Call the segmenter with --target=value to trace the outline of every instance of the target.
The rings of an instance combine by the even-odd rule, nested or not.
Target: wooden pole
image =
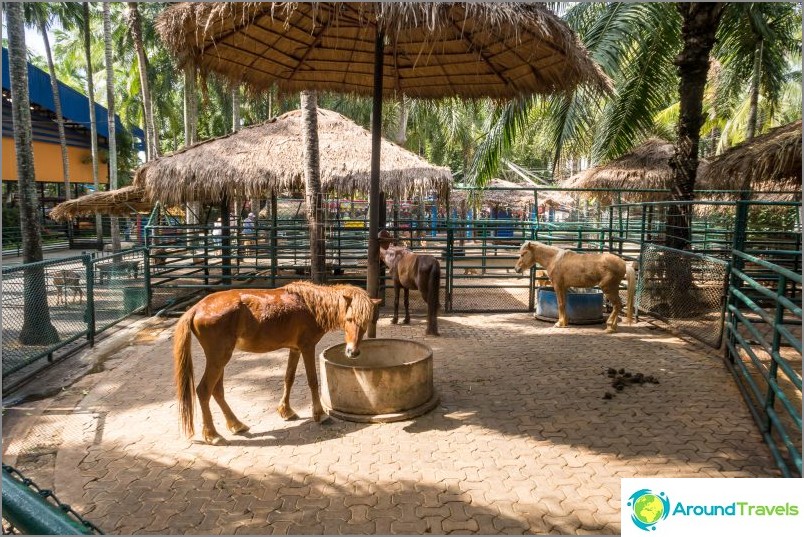
[[[372,142],[371,171],[369,195],[369,226],[368,249],[367,278],[367,291],[371,297],[379,298],[379,245],[378,238],[380,218],[380,187],[379,182],[380,166],[382,111],[384,41],[384,32],[378,25],[375,42],[374,89],[372,115]],[[376,337],[376,324],[372,322],[367,331],[367,336],[371,338]]]

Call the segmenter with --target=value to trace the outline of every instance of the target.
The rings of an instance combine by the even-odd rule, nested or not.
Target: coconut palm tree
[[[323,283],[325,279],[325,246],[323,212],[323,199],[319,166],[319,149],[317,129],[317,95],[315,91],[301,91],[302,135],[304,147],[304,168],[307,217],[310,228],[311,268],[311,278],[314,283]]]
[[[106,92],[108,116],[108,150],[109,188],[113,190],[118,188],[117,157],[115,126],[115,109],[114,86],[112,41],[110,8],[108,3],[104,2],[102,10],[103,16],[103,29],[106,73]],[[121,247],[120,240],[119,221],[117,216],[111,217],[110,229],[112,241],[112,248],[114,252],[119,252]]]
[[[12,101],[11,105],[18,178],[20,218],[23,252],[23,260],[25,264],[35,263],[42,260],[41,230],[38,215],[38,202],[35,186],[35,175],[32,142],[32,128],[28,90],[27,57],[25,39],[23,6],[18,3],[5,3],[8,33],[9,69]],[[59,336],[50,319],[44,267],[40,265],[27,266],[24,272],[24,287],[23,324],[19,336],[20,342],[25,345],[49,345],[59,341]]]
[[[142,22],[138,8],[138,2],[128,2],[128,13],[129,29],[136,51],[139,71],[146,130],[146,134],[148,149],[146,157],[150,160],[158,157],[160,153],[159,144],[159,135],[153,109],[153,103],[150,88],[148,72],[148,60],[143,37]]]
[[[89,103],[91,150],[93,185],[96,191],[99,191],[99,154],[98,143],[97,122],[95,106],[93,72],[92,57],[91,34],[90,23],[91,25],[91,14],[89,2],[82,2],[82,17],[81,24],[82,28],[87,77],[87,95]],[[103,232],[102,219],[100,214],[96,212],[96,234],[99,247],[102,245],[103,237]]]
[[[33,2],[24,4],[25,16],[27,24],[36,28],[41,34],[46,55],[47,66],[50,79],[61,151],[65,195],[65,199],[71,199],[71,192],[69,162],[65,130],[57,75],[50,44],[48,31],[54,21],[58,21],[62,27],[68,27],[74,25],[80,18],[80,6],[75,3],[64,2],[56,3]],[[68,225],[68,234],[72,231]]]

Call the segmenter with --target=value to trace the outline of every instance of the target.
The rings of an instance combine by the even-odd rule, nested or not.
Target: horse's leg
[[[298,415],[291,409],[289,398],[291,389],[294,383],[296,371],[300,355],[300,351],[290,349],[288,361],[285,375],[283,393],[280,405],[277,410],[281,417],[285,420],[291,420],[298,419]]]
[[[400,292],[401,284],[397,278],[394,278],[394,311],[393,316],[391,321],[393,325],[398,323],[399,296]]]
[[[213,396],[224,414],[227,424],[227,428],[234,434],[239,434],[248,431],[249,427],[242,423],[234,414],[225,399],[223,382],[224,374],[222,370],[220,377],[213,390]]]
[[[320,400],[319,386],[315,364],[315,345],[302,350],[302,354],[309,387],[311,391],[313,412],[312,418],[317,422],[320,422],[328,417],[324,410]]]
[[[558,307],[558,320],[554,326],[557,327],[567,327],[568,325],[566,317],[566,289],[563,285],[559,285],[554,282],[554,287],[556,295]]]
[[[601,288],[603,291],[605,296],[612,305],[612,311],[606,322],[607,327],[605,331],[608,333],[616,332],[619,316],[622,309],[622,302],[619,295],[619,283],[613,283],[601,284]]]
[[[403,324],[410,324],[409,301],[409,290],[406,286],[403,290],[404,296],[404,301],[405,315],[403,320]]]
[[[203,426],[202,427],[202,437],[206,443],[214,445],[225,444],[226,440],[216,431],[212,418],[209,402],[215,387],[223,373],[223,367],[228,360],[221,359],[222,353],[216,354],[205,352],[207,359],[207,365],[196,391],[202,413]]]

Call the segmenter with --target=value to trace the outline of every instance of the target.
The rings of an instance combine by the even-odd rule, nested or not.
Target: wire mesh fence
[[[2,370],[5,388],[18,379],[7,378],[46,357],[50,362],[88,342],[93,342],[95,335],[110,327],[132,313],[143,310],[147,306],[146,261],[144,248],[136,248],[108,256],[84,254],[80,256],[6,267],[2,268]]]
[[[727,278],[729,267],[728,263],[709,256],[673,249],[658,245],[645,243],[642,248],[637,293],[639,310],[662,320],[691,336],[715,348],[719,347],[722,339]]]

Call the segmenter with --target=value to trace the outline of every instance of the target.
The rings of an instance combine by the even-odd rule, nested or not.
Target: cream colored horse
[[[544,268],[555,290],[558,304],[559,316],[556,327],[567,327],[566,308],[566,290],[571,287],[579,287],[586,288],[599,286],[614,308],[608,319],[606,332],[616,332],[618,317],[622,309],[622,303],[619,294],[619,286],[624,277],[628,277],[627,298],[627,323],[632,324],[635,287],[635,274],[633,266],[617,256],[609,253],[594,253],[582,254],[534,241],[527,241],[521,246],[515,268],[516,273],[521,273],[538,263]]]

